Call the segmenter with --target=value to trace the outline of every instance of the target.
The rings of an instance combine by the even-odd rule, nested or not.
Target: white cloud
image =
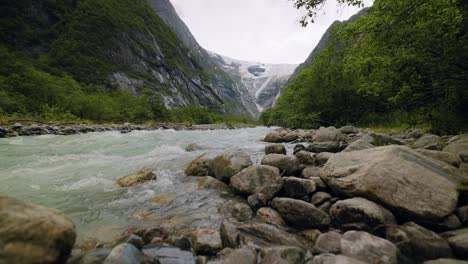
[[[187,25],[197,40],[205,49],[237,59],[270,63],[300,63],[304,61],[320,39],[323,34],[331,23],[336,20],[346,20],[352,15],[358,12],[358,8],[337,5],[336,0],[329,0],[320,13],[315,22],[306,28],[302,28],[299,23],[304,11],[295,9],[291,0],[171,0],[179,15]]]

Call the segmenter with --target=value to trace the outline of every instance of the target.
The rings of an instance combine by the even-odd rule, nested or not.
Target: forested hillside
[[[224,105],[224,101],[209,83],[209,73],[204,70],[196,60],[196,54],[191,53],[174,33],[144,0],[45,0],[8,0],[0,2],[0,115],[39,118],[47,120],[90,120],[98,122],[141,122],[151,120],[171,120],[167,107],[205,107],[219,113],[230,113]]]
[[[376,0],[369,14],[349,24],[334,24],[331,32],[329,45],[315,56],[314,61],[311,65],[302,69],[284,90],[283,94],[275,108],[263,114],[262,119],[264,123],[294,127],[315,127],[321,125],[337,125],[354,124],[364,126],[374,125],[403,126],[423,125],[430,126],[435,132],[456,132],[468,126],[468,73],[467,2],[462,0]]]

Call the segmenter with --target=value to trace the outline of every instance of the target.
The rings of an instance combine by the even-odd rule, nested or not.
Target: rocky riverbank
[[[184,130],[205,130],[228,129],[250,128],[255,126],[246,124],[218,124],[196,125],[188,125],[173,123],[160,123],[152,125],[133,125],[129,124],[117,125],[94,125],[78,124],[74,125],[52,124],[34,124],[24,125],[20,123],[9,126],[0,126],[0,138],[4,138],[22,136],[32,136],[53,134],[54,135],[68,135],[94,132],[117,131],[123,133],[128,133],[135,130],[144,130],[148,131],[165,129]]]
[[[352,127],[335,128],[329,127],[316,130],[278,130],[266,135],[265,157],[255,165],[249,155],[241,151],[231,150],[220,154],[206,153],[191,162],[185,170],[187,176],[198,177],[201,188],[213,188],[236,194],[237,199],[226,202],[219,210],[225,216],[220,228],[191,230],[177,235],[155,223],[152,228],[130,229],[118,240],[111,244],[94,243],[76,246],[67,263],[87,264],[96,263],[289,263],[297,264],[346,263],[424,263],[432,264],[468,263],[468,194],[457,189],[460,184],[468,178],[468,135],[440,137],[415,130],[400,134],[394,133],[382,134]],[[72,223],[66,216],[53,210],[26,204],[4,197],[0,201],[0,259],[6,259],[6,263],[58,263],[65,261],[75,240],[75,231]],[[143,170],[122,179],[133,184],[143,184],[147,180],[155,180],[151,171]],[[15,224],[19,218],[23,224],[18,228]]]

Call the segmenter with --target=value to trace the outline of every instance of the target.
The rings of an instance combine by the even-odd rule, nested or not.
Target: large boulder
[[[271,166],[263,165],[253,165],[243,170],[231,178],[230,186],[240,193],[248,195],[255,194],[261,194],[264,199],[269,200],[281,189],[283,185],[283,181],[281,177],[277,168]]]
[[[365,232],[359,231],[348,231],[343,236],[341,240],[341,254],[360,260],[367,263],[382,264],[394,264],[398,263],[399,253],[398,248],[394,244],[387,240],[377,237]]]
[[[431,134],[425,134],[412,144],[412,148],[419,149],[438,150],[442,150],[444,146],[443,142],[439,136]]]
[[[316,186],[314,181],[309,179],[304,179],[293,177],[287,177],[284,179],[283,188],[286,195],[287,196],[293,198],[299,198],[310,195],[311,194],[316,191]]]
[[[441,258],[449,258],[453,256],[451,249],[447,241],[435,233],[418,225],[413,222],[409,222],[399,226],[387,226],[385,229],[385,237],[396,245],[404,256],[420,263],[426,260]]]
[[[297,132],[295,131],[291,131],[289,132],[283,136],[283,140],[286,142],[291,142],[297,140],[299,136]]]
[[[423,149],[418,149],[417,151],[422,154],[424,155],[438,160],[449,164],[455,167],[459,167],[461,160],[454,154],[453,153],[440,151]]]
[[[339,201],[331,207],[330,212],[333,221],[344,229],[357,229],[369,231],[380,225],[393,225],[397,223],[391,212],[377,204],[366,199],[358,197]]]
[[[280,143],[284,141],[282,136],[279,131],[274,131],[267,134],[264,139],[265,142],[274,143]]]
[[[446,238],[453,251],[453,252],[457,258],[468,260],[468,228],[463,228],[465,229],[461,229],[444,233],[441,234],[442,237]]]
[[[307,147],[308,150],[315,153],[326,152],[330,152],[334,153],[341,150],[341,146],[340,142],[343,140],[343,136],[339,130],[334,127],[330,127],[326,128],[321,127],[319,130],[317,130],[313,138],[313,142]]]
[[[75,242],[76,236],[75,227],[70,218],[58,211],[35,205],[21,202],[15,199],[3,196],[0,196],[0,263],[20,263],[24,264],[35,263],[65,263]]]
[[[468,134],[462,134],[464,135],[459,135],[453,138],[448,141],[448,145],[442,150],[445,152],[449,152],[454,154],[458,157],[464,152],[468,150]]]
[[[457,184],[462,178],[457,173],[456,169],[441,162],[424,156],[407,147],[401,146],[385,146],[364,150],[335,154],[327,163],[322,171],[321,177],[336,194],[347,197],[360,196],[382,205],[397,215],[419,219],[440,219],[449,215],[454,211],[458,199]]]
[[[355,127],[350,125],[346,126],[344,126],[339,129],[340,132],[344,134],[356,134],[360,131]]]
[[[328,215],[324,212],[313,205],[309,203],[299,200],[288,198],[275,198],[272,202],[272,207],[276,209],[282,216],[286,221],[292,224],[297,227],[302,228],[323,228],[327,227],[330,223],[330,219]]]
[[[261,162],[262,165],[267,165],[275,167],[279,169],[281,174],[286,176],[290,176],[295,175],[298,171],[299,167],[299,163],[298,159],[294,156],[290,156],[279,154],[271,154],[264,156],[264,157]]]
[[[366,149],[372,148],[376,147],[371,143],[373,142],[373,138],[371,136],[367,135],[364,136],[352,142],[342,151],[347,152],[348,152]]]
[[[286,149],[284,145],[282,144],[267,144],[265,147],[265,153],[266,155],[271,154],[281,154],[286,155]]]
[[[211,164],[213,160],[217,155],[213,153],[206,153],[198,157],[189,164],[185,170],[185,172],[187,176],[214,176],[213,172],[211,168]]]
[[[132,186],[148,181],[155,180],[157,176],[156,175],[152,169],[146,168],[144,168],[136,172],[123,177],[119,179],[118,178],[117,184],[121,187],[128,187]]]
[[[249,167],[252,163],[250,157],[247,153],[240,151],[228,151],[216,157],[211,163],[211,167],[213,171],[214,177],[222,181],[228,182],[231,177],[238,173],[245,168]]]

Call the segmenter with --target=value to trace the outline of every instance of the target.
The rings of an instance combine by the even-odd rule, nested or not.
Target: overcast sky
[[[329,0],[314,23],[305,28],[300,27],[299,21],[304,12],[294,8],[291,0],[171,0],[179,15],[187,25],[199,43],[207,50],[236,59],[269,63],[300,63],[304,61],[315,46],[331,23],[336,20],[344,20],[358,12],[358,8],[337,5],[336,0]]]

